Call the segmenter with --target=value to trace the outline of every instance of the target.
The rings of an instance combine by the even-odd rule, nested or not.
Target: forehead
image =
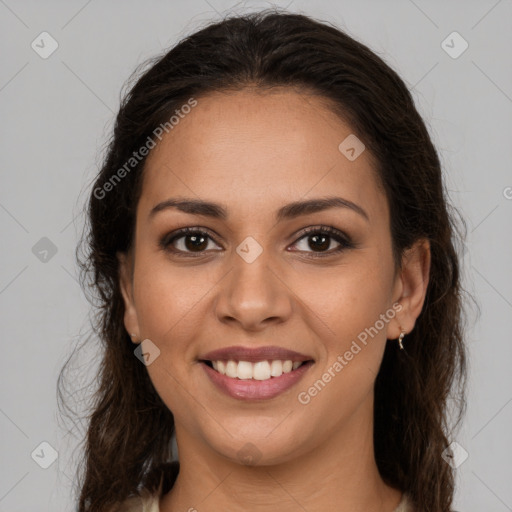
[[[356,203],[364,203],[371,217],[382,215],[385,200],[377,182],[372,155],[366,149],[354,160],[350,160],[338,147],[353,133],[352,128],[329,109],[326,102],[319,97],[289,89],[277,89],[272,91],[245,90],[236,92],[218,92],[197,98],[197,105],[187,114],[181,114],[179,120],[150,153],[146,161],[139,211],[148,211],[157,203],[171,197],[183,196],[214,200],[249,212],[260,204],[274,202],[277,207],[288,201],[303,198],[339,194]]]

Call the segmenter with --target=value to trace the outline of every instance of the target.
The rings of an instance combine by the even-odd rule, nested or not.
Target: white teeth
[[[287,360],[283,362],[283,372],[286,373],[291,372],[293,367],[293,363],[291,360]]]
[[[237,377],[240,379],[251,379],[253,376],[253,365],[249,362],[244,361],[240,361],[238,364],[237,371]]]
[[[225,374],[227,376],[233,378],[237,378],[237,371],[238,365],[235,361],[231,360],[226,363]]]
[[[226,373],[226,363],[223,361],[217,361],[217,368],[214,367],[219,373],[224,374]]]
[[[270,365],[267,361],[260,361],[262,362],[257,362],[253,364],[253,378],[256,380],[265,380],[271,378]]]
[[[225,361],[220,360],[211,362],[214,369],[220,373],[231,378],[236,378],[244,380],[254,379],[255,380],[267,380],[273,377],[279,377],[284,373],[288,373],[302,365],[301,361],[284,360],[260,361],[253,363],[246,361],[241,361],[237,362],[233,360]]]
[[[278,360],[273,360],[270,365],[271,375],[273,377],[277,377],[281,375],[282,375],[283,371],[282,361]]]

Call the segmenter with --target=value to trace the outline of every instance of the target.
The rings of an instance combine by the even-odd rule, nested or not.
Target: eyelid
[[[325,225],[321,225],[310,226],[306,228],[302,229],[297,233],[292,236],[295,237],[299,236],[297,241],[301,239],[305,236],[311,233],[315,233],[320,232],[329,234],[333,237],[337,237],[342,238],[344,242],[348,243],[352,242],[351,241],[350,237],[342,231],[332,226]]]
[[[341,246],[325,252],[305,251],[308,255],[311,254],[313,258],[318,257],[326,257],[336,255],[346,249],[355,248],[356,244],[353,243],[351,237],[339,229],[332,226],[320,224],[306,227],[291,236],[294,238],[292,245],[297,243],[310,234],[319,233],[323,233],[332,238]],[[216,239],[217,234],[212,235],[213,231],[208,228],[200,226],[194,226],[177,229],[163,236],[158,245],[164,250],[179,256],[192,257],[198,257],[208,253],[205,251],[200,251],[196,253],[188,251],[174,250],[169,249],[173,242],[189,234],[201,234],[206,235],[217,245],[223,247]],[[292,251],[300,253],[304,251]]]
[[[169,233],[163,236],[160,240],[159,245],[165,250],[173,242],[189,234],[202,234],[207,235],[213,242],[222,247],[222,245],[216,240],[217,234],[208,228],[200,226],[195,226],[193,227],[188,227],[180,228]]]

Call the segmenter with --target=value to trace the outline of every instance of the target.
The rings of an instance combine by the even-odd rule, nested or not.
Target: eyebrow
[[[277,210],[276,219],[278,221],[293,219],[302,215],[310,214],[333,208],[347,208],[353,210],[369,222],[369,216],[363,208],[353,202],[340,197],[327,197],[293,202],[286,205]],[[206,216],[217,219],[224,220],[228,220],[228,213],[226,207],[217,203],[191,198],[169,198],[153,207],[149,214],[149,218],[154,217],[157,213],[165,210],[174,208],[180,211],[191,214]]]

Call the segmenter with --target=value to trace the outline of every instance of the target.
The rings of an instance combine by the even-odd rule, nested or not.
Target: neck
[[[172,490],[161,499],[160,512],[192,511],[211,512],[225,509],[235,512],[274,512],[277,504],[280,512],[295,512],[302,509],[311,512],[331,510],[335,503],[337,512],[393,512],[400,502],[402,495],[400,491],[389,486],[382,480],[375,462],[373,442],[373,407],[360,407],[347,424],[336,429],[328,440],[315,444],[310,451],[279,464],[263,466],[245,466],[222,457],[207,448],[194,438],[183,427],[176,424],[176,428],[180,458],[180,471]]]

